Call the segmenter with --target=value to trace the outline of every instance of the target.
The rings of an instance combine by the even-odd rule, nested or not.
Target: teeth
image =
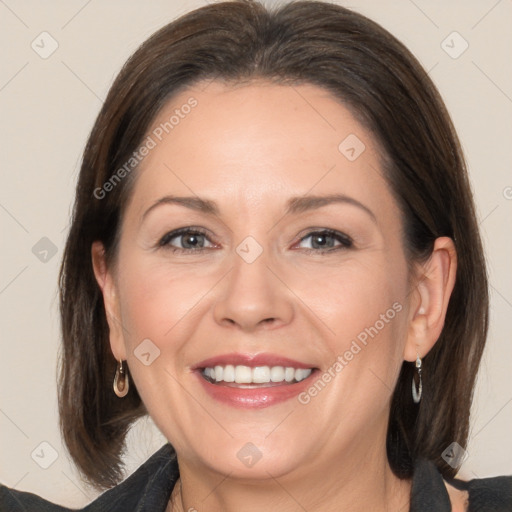
[[[311,370],[307,369],[297,369],[295,372],[295,380],[299,381],[303,380],[309,376],[311,372]]]
[[[263,367],[257,367],[253,368],[252,373],[252,381],[255,383],[267,383],[270,381],[271,377],[271,369],[267,366]]]
[[[274,366],[275,367],[261,366],[252,368],[248,366],[240,365],[228,365],[224,366],[216,365],[218,366],[206,368],[202,372],[204,376],[215,382],[223,382],[243,384],[258,384],[287,382],[288,383],[301,381],[308,377],[311,373],[313,369],[296,369],[292,367]]]
[[[270,380],[273,382],[281,382],[285,380],[285,368],[278,366],[270,368]]]
[[[237,383],[244,384],[248,384],[252,383],[252,371],[250,367],[244,366],[236,366],[235,369],[235,382]]]
[[[224,382],[234,382],[235,380],[235,367],[232,365],[228,365],[224,367],[224,369],[223,378]]]
[[[295,378],[295,369],[293,368],[287,367],[285,371],[285,378],[286,382],[290,382],[294,380]]]

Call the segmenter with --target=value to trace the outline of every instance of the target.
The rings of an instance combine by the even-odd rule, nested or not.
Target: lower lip
[[[241,388],[218,384],[213,384],[205,379],[199,370],[196,373],[205,390],[211,397],[220,402],[238,408],[263,408],[280,403],[295,397],[305,390],[310,384],[310,379],[317,373],[314,369],[311,374],[305,379],[297,383],[291,384],[274,385],[269,387]]]

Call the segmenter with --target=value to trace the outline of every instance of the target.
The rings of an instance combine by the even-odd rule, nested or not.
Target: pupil
[[[191,234],[183,238],[183,245],[187,248],[201,246],[202,248],[202,244],[199,243],[198,236],[193,234]]]
[[[332,246],[332,242],[331,244],[328,244],[326,240],[328,237],[325,235],[317,235],[317,236],[313,238],[313,245],[320,246],[318,247]]]

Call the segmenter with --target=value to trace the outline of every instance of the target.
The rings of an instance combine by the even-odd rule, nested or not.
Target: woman
[[[272,510],[431,511],[512,510],[512,476],[466,482],[454,478],[468,435],[471,396],[487,332],[487,281],[481,243],[463,157],[453,126],[435,87],[413,56],[390,34],[363,16],[328,3],[296,2],[270,12],[255,1],[236,1],[210,5],[188,14],[154,34],[129,60],[111,88],[88,141],[78,182],[73,218],[61,270],[61,312],[64,345],[59,396],[62,434],[71,455],[86,479],[106,492],[84,510],[193,511]],[[169,442],[121,484],[123,440],[133,420],[148,413]],[[1,487],[1,510],[65,510],[40,498]]]

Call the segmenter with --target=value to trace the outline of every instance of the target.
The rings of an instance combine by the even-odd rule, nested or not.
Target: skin
[[[380,150],[370,133],[357,122],[348,109],[319,87],[306,85],[292,87],[258,82],[236,86],[215,82],[193,86],[172,99],[158,115],[148,134],[193,95],[199,104],[146,157],[137,171],[135,186],[123,218],[116,266],[107,269],[102,244],[93,243],[92,256],[97,281],[103,292],[114,358],[126,360],[137,388],[153,420],[177,451],[181,475],[168,508],[173,510],[244,511],[268,510],[351,511],[409,510],[410,482],[397,480],[388,465],[385,444],[390,401],[402,363],[427,354],[440,335],[455,277],[456,255],[451,239],[438,238],[431,258],[409,270],[402,239],[402,222],[399,209],[381,172]],[[307,405],[293,399],[258,410],[239,409],[217,402],[207,395],[191,368],[205,358],[233,352],[277,354],[305,362],[325,372],[366,327],[372,326],[396,302],[403,308]],[[204,251],[175,253],[157,243],[167,232],[186,226],[203,227],[207,232]],[[354,198],[372,212],[350,203],[336,203],[300,213],[285,214],[289,197],[336,194]],[[158,205],[140,221],[142,216],[161,196],[198,196],[217,202],[219,212],[215,216],[174,204]],[[354,242],[348,249],[329,237],[339,250],[327,251],[314,245],[310,233],[328,228],[347,234]],[[358,158],[350,162],[337,148],[349,134],[356,134],[366,147]],[[262,254],[251,264],[240,257],[235,248],[249,235],[262,247]],[[134,349],[148,337],[161,353],[148,367],[135,358]],[[249,441],[261,451],[261,459],[251,468],[241,463],[236,453]],[[182,248],[183,239],[174,238],[174,248]]]

